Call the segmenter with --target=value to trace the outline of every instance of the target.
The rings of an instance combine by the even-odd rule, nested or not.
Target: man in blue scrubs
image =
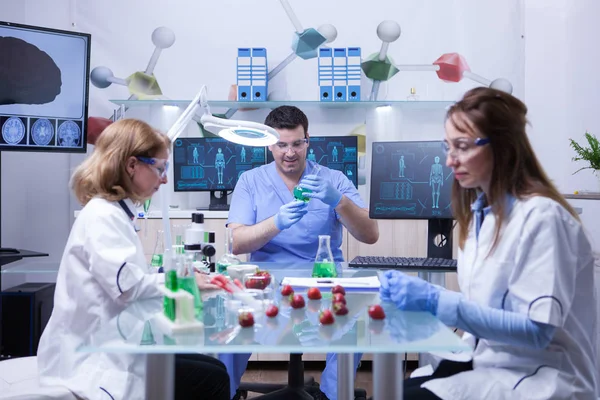
[[[335,261],[344,261],[341,249],[343,226],[359,241],[373,245],[379,238],[378,223],[370,219],[366,207],[353,184],[342,172],[319,166],[315,162],[306,160],[309,138],[307,116],[299,109],[292,106],[282,106],[273,110],[266,118],[265,124],[277,130],[280,135],[279,142],[269,147],[275,161],[270,164],[244,172],[239,178],[232,197],[227,225],[233,229],[233,253],[238,254],[250,253],[250,260],[257,262],[279,262],[291,265],[295,262],[313,262],[318,248],[318,235],[331,235],[331,248]],[[335,354],[328,354],[326,367],[322,375],[320,386],[322,393],[321,399],[337,400],[337,358]],[[231,379],[233,396],[246,368],[250,354],[223,355],[219,357],[227,366]],[[313,191],[306,195],[312,199],[307,203],[294,199],[293,188],[298,184]],[[359,362],[361,354],[355,354],[355,366]]]

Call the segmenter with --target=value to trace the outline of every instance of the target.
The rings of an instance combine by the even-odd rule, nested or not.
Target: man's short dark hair
[[[265,119],[265,125],[269,126],[276,129],[294,129],[301,125],[304,129],[304,136],[306,137],[308,130],[308,118],[300,109],[294,106],[281,106],[272,110]]]

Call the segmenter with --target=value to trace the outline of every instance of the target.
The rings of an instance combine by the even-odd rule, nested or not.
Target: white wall
[[[398,21],[404,31],[399,40],[391,45],[389,53],[398,64],[429,64],[443,53],[456,51],[464,55],[473,71],[487,78],[506,77],[514,82],[516,95],[525,99],[530,109],[531,140],[549,174],[563,191],[597,188],[594,178],[586,172],[571,176],[574,170],[567,138],[581,136],[585,129],[598,132],[598,121],[591,119],[598,106],[599,87],[591,85],[599,55],[594,41],[600,29],[592,18],[598,15],[599,3],[594,0],[516,0],[497,2],[470,0],[403,2],[372,0],[367,5],[358,0],[324,2],[316,0],[290,0],[294,9],[305,28],[332,22],[340,33],[333,47],[362,46],[364,55],[377,52],[381,44],[375,33],[376,25],[386,18]],[[1,20],[93,33],[91,66],[106,65],[120,78],[144,69],[153,50],[150,36],[155,27],[167,26],[175,31],[177,39],[173,47],[163,51],[155,72],[164,94],[173,99],[191,99],[203,83],[208,85],[211,99],[226,99],[230,84],[235,82],[236,47],[253,46],[268,47],[270,68],[289,54],[293,29],[278,1],[246,2],[222,0],[209,7],[206,2],[188,1],[177,6],[161,0],[103,1],[53,0],[51,8],[45,0],[0,0]],[[77,206],[67,187],[71,169],[84,157],[55,154],[2,153],[2,245],[50,252],[49,262],[58,262],[72,222],[72,212]],[[474,84],[468,80],[457,84],[442,83],[433,73],[399,73],[380,91],[384,99],[405,99],[410,87],[415,87],[422,100],[454,100]],[[271,89],[284,90],[287,97],[294,100],[314,100],[316,89],[316,60],[296,60],[271,82]],[[365,113],[307,108],[313,135],[346,134],[368,117]],[[128,97],[126,87],[115,85],[103,90],[91,86],[90,115],[110,115],[114,106],[108,100]],[[434,124],[422,131],[405,115],[397,136],[409,139],[415,135],[439,137],[443,131]],[[236,118],[262,120],[267,112],[237,113]],[[600,212],[587,202],[584,206],[584,216],[597,218]],[[191,206],[208,200],[197,197],[178,200]]]
[[[600,36],[600,27],[596,22],[600,9],[600,3],[596,0],[526,0],[525,5],[525,40],[526,46],[525,69],[525,101],[529,109],[531,127],[529,134],[533,145],[545,169],[564,194],[578,190],[599,191],[598,181],[589,169],[573,175],[583,164],[572,162],[573,152],[569,146],[569,137],[584,144],[583,133],[587,130],[600,137],[600,121],[597,116],[600,105],[600,85],[595,77],[600,59],[600,50],[595,40]],[[582,218],[594,241],[597,249],[600,244],[600,201],[584,200],[575,200],[571,203],[583,209]]]

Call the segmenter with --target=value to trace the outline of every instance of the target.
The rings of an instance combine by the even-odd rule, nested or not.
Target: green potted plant
[[[571,158],[574,161],[585,161],[589,164],[581,168],[574,172],[573,174],[585,169],[593,169],[599,183],[599,191],[600,189],[600,143],[598,139],[595,135],[593,135],[586,131],[585,136],[589,146],[582,146],[572,139],[570,139],[570,145],[576,153],[576,157]]]

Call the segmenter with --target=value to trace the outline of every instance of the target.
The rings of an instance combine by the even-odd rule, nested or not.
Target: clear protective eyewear
[[[166,178],[168,173],[169,163],[167,159],[163,159],[144,157],[139,156],[135,158],[148,165],[157,172],[159,177],[162,179]]]
[[[445,140],[442,141],[442,147],[447,157],[451,157],[454,159],[467,157],[474,149],[489,144],[490,142],[489,138],[477,138],[473,139],[462,138],[455,140],[452,146]]]
[[[305,138],[300,140],[295,141],[291,144],[279,142],[275,143],[274,147],[279,151],[283,153],[287,153],[290,149],[295,153],[304,150],[309,140]]]

